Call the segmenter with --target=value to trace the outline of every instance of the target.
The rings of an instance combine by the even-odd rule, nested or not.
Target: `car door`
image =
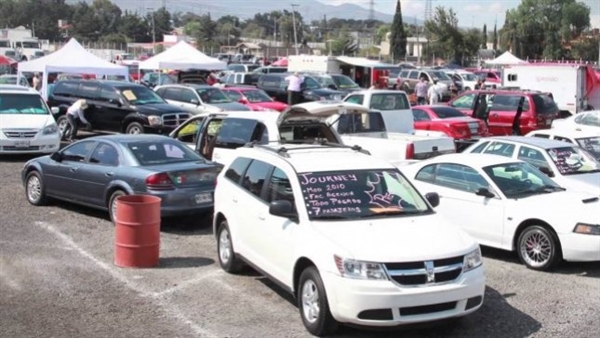
[[[520,99],[524,96],[514,95],[505,95],[497,94],[493,97],[488,120],[488,128],[493,135],[511,135],[513,131],[513,125]],[[522,115],[523,119],[526,115],[528,109],[529,111],[529,103],[526,96],[524,99]]]
[[[206,117],[204,116],[196,116],[195,118],[189,119],[174,130],[170,136],[185,144],[192,149],[195,150],[198,142],[198,135]]]
[[[451,163],[443,163],[426,166],[417,173],[415,179],[429,184],[428,189],[435,189],[441,197],[441,202],[437,209],[448,221],[463,228],[469,234],[475,238],[480,244],[498,247],[502,245],[502,241],[504,222],[504,204],[499,194],[493,190],[492,186],[485,177],[472,167]],[[495,197],[480,196],[475,193],[482,188],[486,188],[494,193]]]
[[[264,124],[252,119],[230,118],[225,118],[217,133],[213,144],[209,146],[208,153],[212,153],[211,160],[226,165],[233,159],[235,153],[235,149],[242,147],[249,142],[256,141],[263,144],[268,142],[267,128]]]
[[[259,267],[271,275],[274,271],[273,266],[265,252],[267,249],[264,245],[264,236],[271,236],[265,229],[267,226],[267,216],[270,207],[264,199],[264,189],[267,187],[265,183],[273,167],[267,163],[257,160],[252,160],[242,179],[241,184],[242,192],[231,197],[234,204],[239,205],[236,209],[239,222],[234,228],[238,229],[238,233],[247,248],[243,255]]]
[[[44,178],[46,187],[48,194],[59,198],[77,201],[82,199],[86,192],[79,183],[82,180],[79,171],[91,153],[96,143],[95,141],[81,141],[71,145],[60,151],[61,157],[61,161],[51,161],[44,169]]]
[[[99,117],[98,119],[99,126],[98,128],[102,130],[116,131],[120,131],[122,123],[126,117],[130,112],[123,104],[124,102],[116,89],[107,85],[102,85],[100,89],[99,99],[97,104]]]
[[[180,97],[180,101],[179,103],[181,107],[189,111],[197,113],[198,110],[203,111],[202,105],[203,103],[196,92],[193,88],[181,88]]]
[[[260,236],[255,237],[260,247],[264,248],[262,253],[264,257],[265,264],[269,264],[269,269],[274,277],[288,285],[292,285],[291,276],[289,272],[293,271],[293,267],[295,263],[294,256],[294,233],[299,225],[297,220],[292,220],[288,218],[271,215],[268,211],[268,205],[267,209],[259,211],[258,217],[264,219],[264,223],[260,229]],[[274,201],[283,200],[289,201],[292,205],[294,211],[298,210],[295,197],[300,195],[299,191],[294,192],[289,177],[293,177],[291,172],[286,173],[282,168],[275,167],[266,181],[265,194],[264,200],[269,204]],[[298,197],[298,201],[302,202],[302,198]]]
[[[94,149],[88,160],[82,164],[79,170],[80,184],[82,189],[86,192],[81,198],[81,202],[92,206],[101,207],[107,207],[107,202],[105,193],[111,182],[117,178],[121,156],[117,148],[109,143],[103,142],[99,142]]]
[[[98,104],[99,102],[100,89],[97,82],[87,81],[81,81],[78,94],[79,94],[79,98],[87,100],[88,107],[85,111],[84,114],[86,118],[90,123],[92,125],[92,129],[102,129],[100,128],[104,123],[105,118],[104,115],[104,107]]]
[[[160,89],[158,93],[162,93],[161,95],[165,101],[169,103],[170,104],[175,105],[179,107],[183,107],[182,98],[181,99],[182,89],[178,87],[165,87]]]
[[[412,108],[412,112],[414,120],[414,125],[415,129],[422,130],[430,130],[431,128],[431,119],[428,113],[422,109],[418,109]]]

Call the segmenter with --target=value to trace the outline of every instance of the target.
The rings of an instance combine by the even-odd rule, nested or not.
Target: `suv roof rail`
[[[274,152],[283,157],[289,158],[288,152],[296,150],[317,149],[321,148],[324,146],[335,148],[340,148],[349,149],[368,155],[372,155],[369,151],[357,145],[352,146],[336,143],[325,141],[308,141],[310,140],[303,141],[299,140],[295,141],[278,141],[272,141],[266,144],[259,144],[256,140],[245,144],[244,147],[251,148],[259,148]],[[290,148],[286,148],[284,144],[290,144],[294,145],[301,144],[305,144],[305,147]],[[268,147],[267,145],[272,143],[282,144],[282,146],[278,148]]]

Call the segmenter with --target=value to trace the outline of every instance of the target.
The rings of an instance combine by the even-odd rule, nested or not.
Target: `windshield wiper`
[[[385,211],[372,212],[371,214],[360,216],[360,218],[372,218],[380,216],[399,215],[411,215],[422,214],[427,212],[427,210],[383,210]]]
[[[545,194],[560,191],[565,191],[566,189],[561,187],[549,185],[545,185],[532,189],[525,190],[515,194],[516,195],[522,195],[520,196],[526,195]]]

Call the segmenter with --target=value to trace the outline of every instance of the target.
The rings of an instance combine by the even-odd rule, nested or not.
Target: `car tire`
[[[297,303],[304,326],[310,333],[316,336],[321,336],[333,334],[337,331],[338,324],[331,314],[327,297],[324,285],[318,271],[314,266],[310,266],[301,273],[298,285],[297,296]]]
[[[230,232],[227,220],[223,220],[220,224],[218,229],[217,244],[217,251],[219,263],[222,269],[227,272],[233,274],[241,272],[244,268],[244,264],[236,254],[233,246]]]
[[[522,263],[530,269],[540,271],[549,271],[558,265],[562,259],[560,243],[555,234],[544,227],[537,225],[533,225],[524,229],[519,236],[517,243],[517,252]]]
[[[466,87],[465,89],[464,87],[464,91],[469,91],[472,89],[470,87]]]
[[[144,134],[144,129],[143,125],[137,122],[131,122],[131,123],[127,125],[125,133],[128,134]]]
[[[107,207],[108,209],[109,217],[111,221],[114,225],[116,214],[116,200],[118,197],[127,195],[128,194],[121,190],[115,190],[111,195],[108,201]]]
[[[28,173],[26,177],[25,185],[25,189],[26,197],[29,203],[35,206],[41,206],[47,204],[47,197],[45,194],[45,188],[44,183],[42,177],[40,173],[34,170]]]
[[[66,136],[67,135],[70,128],[70,125],[66,116],[67,115],[64,115],[59,117],[56,122],[59,132],[61,139],[61,140],[65,140]]]

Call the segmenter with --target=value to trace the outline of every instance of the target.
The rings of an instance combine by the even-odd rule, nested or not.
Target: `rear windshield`
[[[588,137],[586,138],[577,138],[576,140],[580,147],[586,150],[592,154],[597,160],[600,160],[600,137]]]
[[[126,145],[141,165],[156,165],[185,162],[198,161],[204,161],[202,157],[201,157],[184,144],[168,140],[162,140],[158,141],[153,141],[131,142]]]
[[[341,134],[366,133],[373,132],[384,132],[386,131],[382,116],[379,112],[371,112],[364,114],[346,114],[340,115],[338,122],[338,132]]]
[[[532,96],[536,107],[536,113],[544,115],[558,113],[559,109],[553,99],[553,98],[548,95],[544,94],[537,94]]]
[[[370,108],[372,109],[384,111],[395,110],[403,110],[410,109],[410,105],[408,100],[405,94],[401,93],[393,93],[389,94],[372,94],[371,104]]]
[[[438,117],[439,118],[444,119],[448,118],[465,117],[465,115],[460,111],[454,108],[448,107],[434,107],[436,108],[431,108]]]
[[[0,94],[0,115],[9,114],[25,114],[29,115],[34,114],[45,115],[49,115],[48,109],[40,95],[36,94]]]

